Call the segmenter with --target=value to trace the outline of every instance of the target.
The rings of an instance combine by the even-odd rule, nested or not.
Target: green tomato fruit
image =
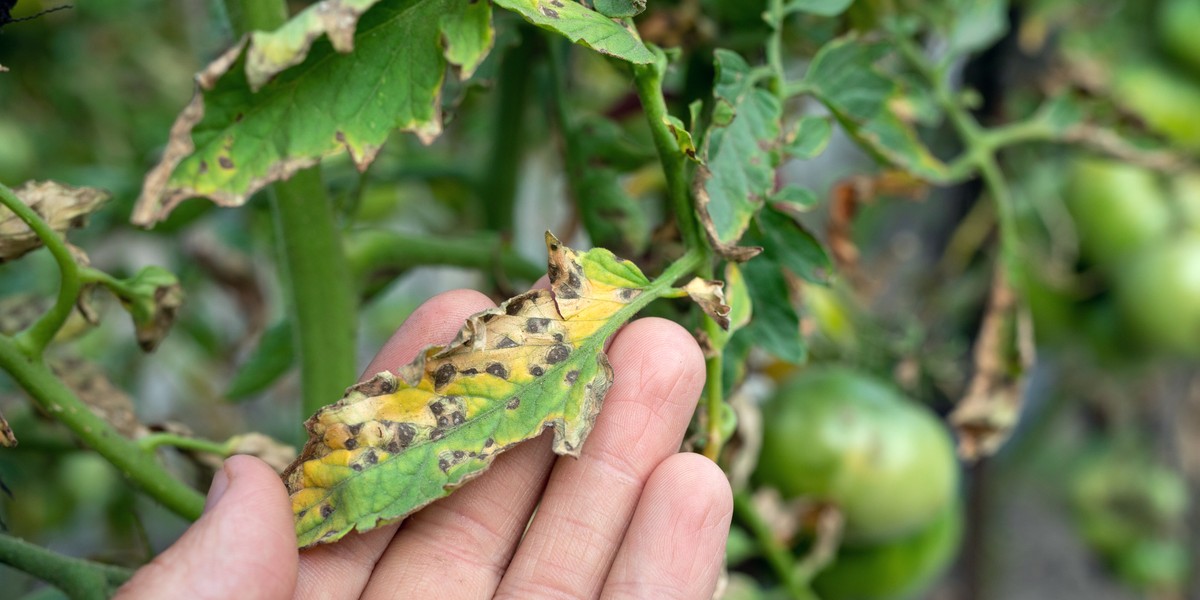
[[[1128,65],[1119,71],[1114,79],[1112,91],[1114,100],[1123,107],[1139,115],[1146,123],[1150,129],[1191,150],[1200,150],[1200,111],[1195,110],[1200,104],[1200,83],[1183,74],[1172,71],[1153,64],[1136,63]]]
[[[1083,252],[1088,259],[1102,267],[1114,268],[1130,255],[1162,237],[1169,228],[1171,216],[1162,188],[1151,171],[1134,166],[1108,160],[1085,159],[1076,161],[1069,172],[1065,194],[1067,206],[1077,227]]]
[[[786,497],[807,497],[831,502],[839,506],[846,517],[846,538],[852,542],[879,541],[905,536],[933,520],[956,496],[958,465],[952,441],[943,424],[931,411],[904,398],[897,390],[871,377],[848,369],[806,370],[784,385],[764,407],[763,445],[756,473],[757,482],[776,488]]]
[[[1083,462],[1074,474],[1071,484],[1071,501],[1076,523],[1084,541],[1101,555],[1111,557],[1126,551],[1140,541],[1168,537],[1185,525],[1188,501],[1187,485],[1180,475],[1158,465],[1141,455],[1123,448],[1105,447],[1096,451]]]
[[[1133,258],[1118,274],[1115,284],[1116,296],[1123,315],[1137,335],[1149,346],[1166,353],[1193,356],[1200,355],[1200,233],[1193,232],[1176,239],[1169,239],[1144,250]]]
[[[1157,21],[1158,37],[1167,53],[1200,75],[1200,36],[1195,35],[1200,29],[1200,3],[1195,0],[1162,0],[1158,6]]]
[[[898,540],[876,545],[840,548],[834,563],[819,573],[813,581],[813,589],[822,600],[896,600],[915,597],[924,592],[940,577],[954,560],[962,538],[963,520],[962,511],[957,502],[942,510],[935,520],[914,534]]]
[[[1114,568],[1118,577],[1126,583],[1135,588],[1165,592],[1179,592],[1187,582],[1191,565],[1189,553],[1184,543],[1178,540],[1168,539],[1149,539],[1139,541],[1130,546],[1123,548],[1114,561]]]

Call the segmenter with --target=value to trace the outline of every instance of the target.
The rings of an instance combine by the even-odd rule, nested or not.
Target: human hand
[[[731,491],[722,471],[701,455],[676,453],[704,382],[704,358],[690,334],[670,321],[648,318],[630,323],[615,335],[608,353],[615,375],[602,412],[578,459],[553,455],[547,434],[501,454],[485,474],[399,523],[297,553],[289,496],[277,473],[251,456],[232,456],[214,478],[204,515],[173,545],[139,571],[118,593],[119,598],[383,598],[553,598],[630,597],[710,599],[722,564],[732,507]],[[425,346],[451,340],[467,316],[494,305],[480,293],[460,290],[439,295],[419,307],[371,362],[366,375],[408,363]]]

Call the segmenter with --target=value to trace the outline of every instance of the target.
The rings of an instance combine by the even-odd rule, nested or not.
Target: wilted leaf
[[[725,50],[716,50],[717,81],[714,88],[715,105],[712,125],[705,139],[701,153],[703,165],[699,168],[695,191],[701,220],[717,251],[734,260],[745,260],[754,254],[737,253],[736,246],[754,215],[775,187],[775,169],[780,159],[776,150],[780,135],[781,104],[774,94],[755,85],[748,64],[736,53]]]
[[[1019,419],[1024,396],[1026,376],[1034,361],[1033,334],[1029,316],[1020,305],[1000,264],[993,279],[989,304],[973,349],[975,369],[966,394],[949,417],[958,434],[960,457],[972,461],[994,454],[1011,434]]]
[[[0,446],[5,447],[16,447],[18,442],[9,424],[2,414],[0,414]]]
[[[725,330],[729,330],[731,308],[726,302],[723,290],[724,282],[694,277],[684,288],[690,298],[700,306],[703,311]]]
[[[284,473],[296,518],[296,529],[300,547],[337,540],[352,529],[365,531],[402,518],[483,472],[497,454],[553,426],[555,452],[577,456],[593,425],[613,375],[603,349],[604,341],[627,319],[655,296],[645,291],[651,284],[636,266],[601,248],[578,254],[547,233],[551,290],[533,290],[469,318],[452,344],[427,348],[410,364],[352,387],[342,400],[319,411],[305,423],[311,437],[300,457]]]
[[[106,373],[95,364],[78,358],[68,358],[54,361],[51,366],[56,376],[66,385],[98,416],[110,424],[117,431],[124,436],[133,439],[145,433],[147,429],[137,418],[132,398],[121,389],[112,384]]]
[[[852,138],[879,160],[905,168],[928,180],[941,181],[948,177],[946,168],[920,141],[912,127],[898,118],[890,109],[890,101],[899,94],[895,81],[877,70],[875,63],[889,52],[888,46],[882,43],[863,42],[852,35],[830,41],[818,51],[805,77],[808,88],[834,115]]]
[[[591,10],[574,0],[494,0],[497,6],[516,12],[535,25],[561,34],[573,42],[602,53],[636,64],[646,64],[654,61],[654,56],[642,42],[634,30],[598,12]],[[607,4],[644,4],[644,0],[610,0]]]
[[[447,63],[459,66],[460,77],[468,78],[492,47],[491,3],[466,0],[325,0],[305,10],[274,32],[257,32],[207,66],[196,78],[197,94],[175,121],[162,160],[147,176],[132,221],[147,226],[165,218],[183,200],[200,195],[224,206],[239,206],[257,189],[346,150],[361,170],[370,164],[392,130],[412,131],[428,142],[441,133],[439,98]],[[325,34],[333,46],[312,43]]]
[[[86,223],[86,217],[105,203],[109,197],[107,193],[93,188],[67,186],[53,181],[40,182],[30,181],[13,191],[17,197],[36,213],[57,233],[61,236],[71,229],[83,227]],[[0,207],[0,263],[17,258],[43,245],[37,235],[14,213],[6,207]]]
[[[176,313],[183,303],[183,290],[176,277],[167,270],[157,266],[147,266],[132,278],[107,287],[117,296],[133,320],[136,336],[142,349],[148,352],[153,351],[168,332],[174,321]]]

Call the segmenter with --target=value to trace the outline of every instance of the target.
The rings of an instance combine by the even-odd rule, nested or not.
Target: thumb
[[[286,490],[278,475],[264,462],[251,456],[235,456],[228,459],[214,477],[203,516],[173,545],[139,570],[129,582],[118,591],[117,597],[123,599],[178,597],[182,594],[199,599],[254,598],[291,598],[296,584],[298,557],[292,514]]]

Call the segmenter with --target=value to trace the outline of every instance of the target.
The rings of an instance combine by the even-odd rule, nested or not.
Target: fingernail
[[[207,512],[214,507],[225,493],[229,484],[229,477],[223,464],[221,469],[217,470],[214,476],[207,495],[205,503],[204,512]]]

